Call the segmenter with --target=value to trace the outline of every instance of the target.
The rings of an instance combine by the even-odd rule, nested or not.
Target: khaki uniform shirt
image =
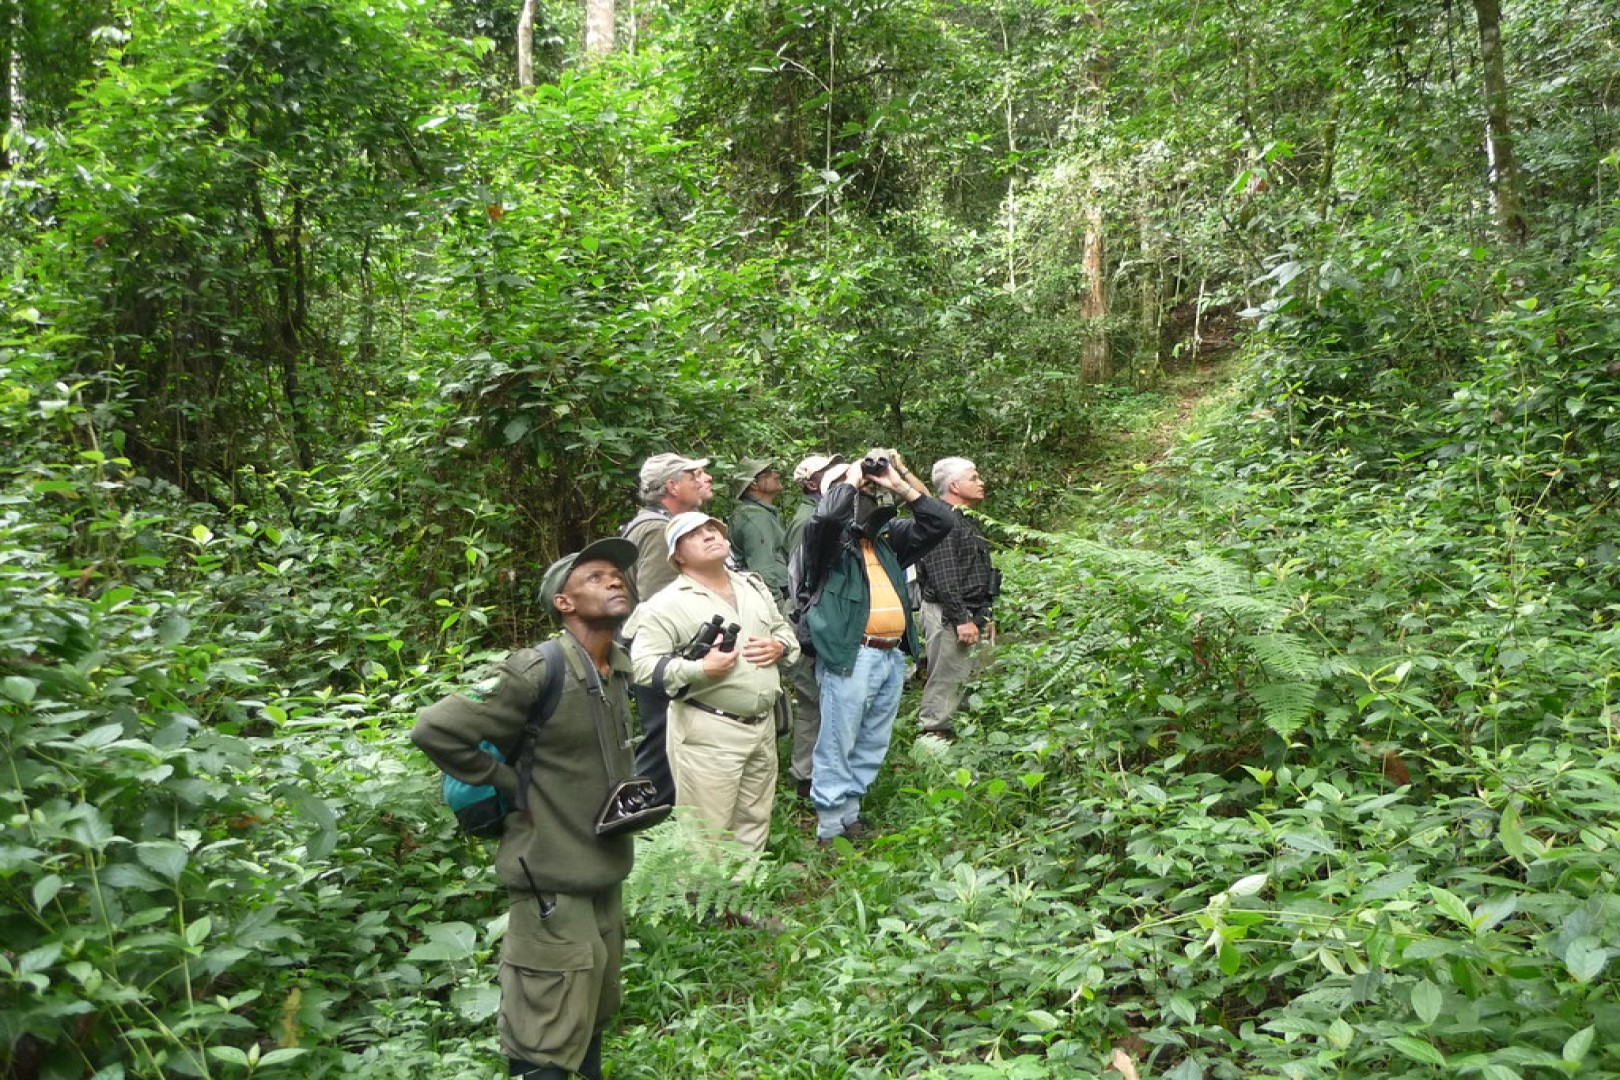
[[[660,659],[684,650],[700,627],[717,614],[740,625],[738,650],[749,636],[775,639],[786,648],[776,665],[761,668],[740,658],[732,669],[717,679],[703,673],[701,660],[671,659],[663,671],[664,689],[673,697],[686,688],[683,696],[740,716],[760,716],[770,711],[781,691],[779,670],[797,659],[800,649],[793,629],[781,614],[769,588],[755,576],[727,570],[736,607],[684,574],[636,610],[639,624],[632,650],[635,679],[642,685],[651,684]]]

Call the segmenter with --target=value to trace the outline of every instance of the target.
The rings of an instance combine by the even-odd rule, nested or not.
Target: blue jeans
[[[821,700],[821,727],[813,755],[811,798],[818,815],[817,836],[823,840],[839,834],[859,817],[860,801],[875,778],[887,752],[904,682],[904,657],[900,649],[881,650],[865,646],[859,647],[851,674],[838,676],[818,660],[817,669]]]

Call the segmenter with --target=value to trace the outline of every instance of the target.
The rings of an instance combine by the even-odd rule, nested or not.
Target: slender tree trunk
[[[517,63],[517,80],[520,88],[534,87],[533,58],[533,43],[536,0],[524,0],[521,8],[516,35]]]
[[[1478,23],[1483,77],[1483,90],[1486,109],[1486,148],[1490,188],[1498,222],[1506,238],[1513,243],[1522,243],[1527,236],[1528,228],[1521,199],[1519,174],[1509,120],[1509,97],[1502,43],[1500,0],[1473,0]]]
[[[275,228],[267,215],[256,178],[250,186],[249,193],[266,259],[274,272],[277,308],[270,335],[279,365],[281,388],[289,410],[289,434],[297,460],[304,471],[313,470],[314,460],[301,389],[298,362],[301,345],[304,294],[302,254],[298,250],[302,220],[302,200],[295,197],[292,239],[288,242],[294,246],[292,267],[276,239]]]
[[[1081,314],[1085,321],[1081,352],[1081,379],[1086,382],[1101,382],[1112,378],[1114,371],[1112,346],[1105,324],[1107,312],[1107,266],[1104,221],[1101,190],[1094,175],[1085,196],[1085,226],[1081,264],[1084,291],[1080,299]],[[1106,109],[1106,95],[1111,69],[1109,57],[1099,49],[1086,66],[1094,102],[1093,111],[1100,121]],[[1101,42],[1104,25],[1103,0],[1095,0],[1087,13],[1087,20],[1095,30]]]
[[[16,111],[15,95],[17,79],[15,44],[18,14],[16,0],[0,0],[0,172],[6,172],[10,166],[9,155],[4,144],[4,137],[11,129]]]
[[[1085,283],[1085,291],[1081,298],[1081,314],[1086,321],[1085,335],[1082,342],[1081,377],[1085,382],[1101,382],[1113,377],[1114,371],[1111,344],[1103,322],[1107,314],[1105,237],[1102,211],[1094,193],[1086,210],[1086,226],[1082,257],[1082,272]]]
[[[613,0],[586,0],[586,14],[585,51],[590,56],[600,56],[611,52],[614,45],[614,28],[615,8]]]
[[[1141,362],[1137,365],[1142,375],[1132,381],[1140,384],[1157,370],[1160,364],[1160,350],[1162,331],[1162,270],[1157,262],[1153,234],[1153,218],[1151,205],[1144,199],[1139,209],[1139,247],[1142,266],[1139,297],[1140,331],[1142,342],[1140,348]]]

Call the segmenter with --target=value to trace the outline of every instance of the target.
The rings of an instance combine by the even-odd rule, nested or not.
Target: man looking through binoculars
[[[782,692],[779,669],[797,658],[800,651],[792,627],[781,614],[774,594],[757,575],[730,571],[725,564],[731,552],[726,525],[702,512],[676,514],[665,528],[668,561],[679,572],[675,581],[641,604],[632,655],[636,681],[659,689],[671,698],[665,748],[675,783],[677,807],[691,806],[713,832],[755,853],[765,850],[778,770],[773,717],[776,698]]]
[[[797,599],[817,662],[822,724],[813,757],[811,799],[817,814],[817,838],[826,845],[839,835],[858,837],[865,827],[860,804],[886,757],[904,678],[904,655],[920,656],[916,632],[908,602],[905,568],[920,559],[955,527],[951,507],[932,497],[894,449],[873,449],[864,459],[822,474],[823,497],[804,533],[803,576]],[[878,502],[879,489],[890,492],[910,510],[911,518],[897,519],[893,508]]]

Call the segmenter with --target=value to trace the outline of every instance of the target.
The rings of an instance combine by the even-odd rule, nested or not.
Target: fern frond
[[[1273,631],[1272,632],[1240,635],[1237,640],[1272,674],[1310,681],[1313,685],[1323,672],[1323,660],[1302,638],[1289,632]]]
[[[1290,738],[1301,728],[1309,717],[1315,701],[1316,687],[1309,683],[1294,681],[1269,683],[1256,688],[1251,694],[1260,707],[1262,719],[1270,729],[1285,739]]]
[[[657,923],[673,916],[684,920],[717,912],[745,910],[751,897],[757,895],[763,872],[757,856],[703,834],[703,827],[691,816],[678,812],[666,822],[637,836],[636,865],[624,887],[623,901],[626,914],[644,922]]]

